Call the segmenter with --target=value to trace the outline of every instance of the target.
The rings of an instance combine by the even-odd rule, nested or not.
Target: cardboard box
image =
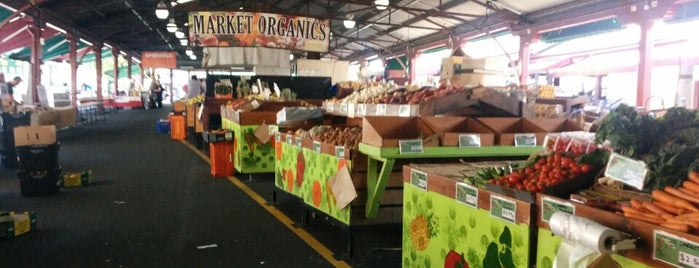
[[[440,138],[442,146],[459,146],[459,136],[463,134],[479,134],[481,146],[490,146],[494,145],[495,139],[495,133],[481,123],[473,119],[460,117],[420,117]]]
[[[362,142],[373,146],[384,147],[399,147],[399,140],[423,139],[437,134],[418,117],[374,117],[368,116],[363,118],[362,135]],[[427,147],[432,146],[439,146],[439,139],[429,139],[429,142],[424,142],[423,146]]]
[[[64,173],[60,175],[59,185],[65,187],[87,186],[92,183],[92,170],[89,170],[85,172],[69,173]]]
[[[183,101],[175,101],[173,104],[173,112],[177,113],[181,113],[185,112],[185,102]]]
[[[496,144],[500,145],[511,146],[515,145],[514,138],[516,134],[532,133],[535,134],[537,145],[542,145],[545,137],[548,132],[536,124],[526,119],[522,118],[502,117],[504,118],[488,117],[480,117],[476,119],[496,134]]]
[[[47,125],[45,126],[19,126],[14,128],[14,132],[15,146],[49,145],[56,143],[56,127],[53,125]]]
[[[584,131],[581,125],[576,121],[565,118],[529,118],[525,119],[537,125],[543,129],[548,132],[565,132],[580,131]]]
[[[0,212],[0,240],[12,238],[21,235],[30,231],[36,228],[36,213],[34,212],[14,213],[16,212]]]

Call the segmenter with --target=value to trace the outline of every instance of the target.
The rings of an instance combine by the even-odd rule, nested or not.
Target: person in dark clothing
[[[19,84],[22,80],[21,78],[17,76],[18,77],[14,77],[14,79],[8,82],[7,85],[9,95],[11,95],[11,97],[14,93],[14,87]]]
[[[162,108],[163,92],[164,90],[162,86],[158,80],[154,79],[152,83],[151,82],[150,91],[152,100],[155,101],[155,108],[159,108],[158,109]]]

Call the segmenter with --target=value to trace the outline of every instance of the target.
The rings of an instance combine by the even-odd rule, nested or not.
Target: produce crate
[[[523,118],[516,118],[508,117],[504,118],[490,117],[479,117],[475,119],[495,133],[495,143],[499,145],[509,145],[507,146],[515,145],[515,134],[521,134],[530,133],[535,135],[537,145],[542,145],[545,137],[548,132],[538,125],[533,122]]]
[[[16,148],[18,159],[18,168],[24,171],[41,171],[59,168],[59,153],[60,143],[58,142],[48,145],[20,146]]]
[[[171,139],[176,140],[185,140],[187,136],[186,130],[185,117],[181,115],[170,115],[168,116],[168,120],[170,123],[170,127]]]
[[[459,146],[460,135],[467,134],[477,134],[480,138],[480,146],[490,146],[494,145],[495,135],[490,129],[474,119],[459,117],[420,117],[440,138],[442,146]]]
[[[405,140],[422,139],[436,134],[420,117],[364,117],[362,128],[362,143],[380,147],[399,147],[399,140]],[[423,142],[423,146],[439,146],[438,138],[427,142]]]
[[[156,127],[157,133],[162,134],[169,134],[170,132],[170,121],[165,119],[161,119],[157,121],[156,122]]]

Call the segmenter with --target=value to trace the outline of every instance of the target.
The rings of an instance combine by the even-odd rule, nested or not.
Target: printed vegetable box
[[[502,267],[531,267],[530,252],[532,235],[530,225],[531,205],[525,202],[491,193],[485,190],[469,187],[454,180],[432,174],[428,174],[412,167],[405,166],[403,170],[404,180],[402,267],[464,267],[479,268]]]
[[[233,122],[229,124],[234,134],[233,155],[234,164],[237,171],[243,173],[259,173],[274,172],[274,151],[273,136],[267,141],[262,142],[257,139],[254,133],[261,125],[240,125]],[[277,132],[277,126],[273,125],[267,125],[270,129],[270,133]]]

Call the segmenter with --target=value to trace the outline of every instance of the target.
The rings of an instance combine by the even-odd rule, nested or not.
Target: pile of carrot
[[[689,180],[683,182],[682,186],[676,188],[668,186],[661,190],[655,190],[651,192],[654,201],[640,201],[632,198],[630,206],[623,206],[622,210],[625,217],[656,224],[674,230],[687,233],[691,231],[699,233],[699,172],[691,172],[689,176]]]

